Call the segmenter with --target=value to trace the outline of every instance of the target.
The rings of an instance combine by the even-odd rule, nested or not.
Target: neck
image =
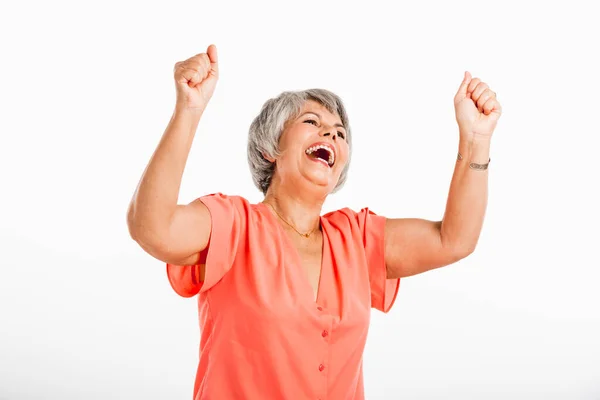
[[[321,211],[325,198],[303,196],[290,190],[286,191],[274,181],[266,194],[263,202],[269,204],[278,213],[280,218],[282,218],[290,224],[301,233],[307,233],[318,230],[320,221]]]

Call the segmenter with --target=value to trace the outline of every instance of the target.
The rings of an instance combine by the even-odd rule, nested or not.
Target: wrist
[[[459,132],[459,136],[461,141],[473,142],[480,143],[487,143],[491,142],[492,136],[492,135],[478,133],[470,130],[466,130],[460,129]]]
[[[175,109],[170,119],[169,126],[193,138],[199,125],[201,114],[193,110],[179,109]]]
[[[195,120],[199,120],[203,113],[205,108],[194,108],[184,107],[177,104],[173,112],[173,119]]]
[[[483,137],[480,135],[476,135],[464,140],[462,135],[461,138],[458,151],[461,156],[469,163],[484,164],[488,162],[490,158],[491,137]]]

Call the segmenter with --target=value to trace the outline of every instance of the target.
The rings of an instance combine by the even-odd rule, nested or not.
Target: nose
[[[330,135],[335,142],[337,136],[331,132],[331,128],[329,128],[325,130],[323,134],[324,137],[329,137]]]

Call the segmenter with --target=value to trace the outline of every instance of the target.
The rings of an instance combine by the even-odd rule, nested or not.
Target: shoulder
[[[339,232],[343,235],[356,235],[363,238],[371,232],[378,232],[378,235],[383,233],[385,227],[386,219],[376,214],[366,206],[358,211],[348,208],[344,208],[334,211],[328,213],[323,216],[323,220],[331,229]]]
[[[240,211],[249,210],[255,205],[245,198],[241,196],[237,195],[232,195],[224,194],[220,192],[214,192],[216,193],[207,194],[197,198],[194,202],[200,202],[206,205],[210,209],[211,207],[236,209]]]
[[[383,218],[375,213],[367,207],[362,208],[358,211],[346,207],[341,209],[329,212],[323,215],[323,219],[330,223],[334,225],[339,225],[343,226],[348,225],[355,226],[353,225],[359,226],[365,223],[366,220]]]
[[[230,203],[236,205],[250,205],[250,202],[245,198],[241,196],[237,195],[230,195],[219,192],[207,194],[197,198],[196,201],[202,201],[226,203]]]
[[[213,219],[217,218],[226,220],[231,219],[245,220],[253,218],[258,212],[259,204],[253,203],[243,196],[237,195],[230,195],[219,192],[215,192],[197,198],[194,202],[198,202],[204,204],[208,209]]]

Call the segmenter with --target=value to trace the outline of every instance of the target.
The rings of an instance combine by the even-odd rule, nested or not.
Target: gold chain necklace
[[[306,233],[302,233],[299,231],[290,223],[279,214],[271,204],[264,202],[263,203],[269,206],[275,213],[279,218],[289,226],[297,233],[301,236],[308,238],[317,228],[318,227],[313,228],[310,232]]]

